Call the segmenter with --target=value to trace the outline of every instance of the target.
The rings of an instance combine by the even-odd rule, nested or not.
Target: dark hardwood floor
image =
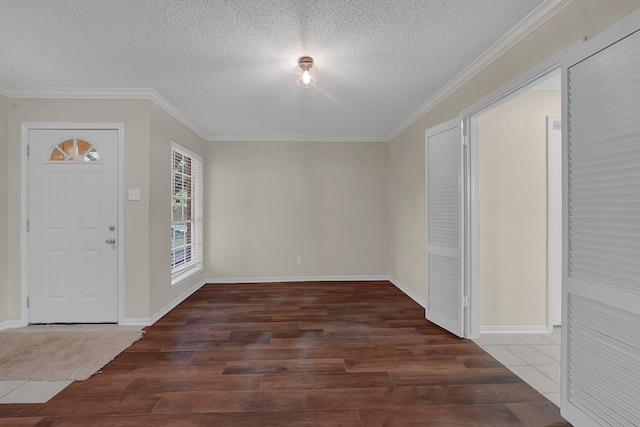
[[[206,285],[145,331],[145,336],[88,381],[75,382],[45,404],[0,404],[0,426],[7,426],[318,426],[570,426],[560,417],[558,408],[472,342],[455,337],[424,319],[424,309],[388,282],[307,282],[303,283],[278,283]]]

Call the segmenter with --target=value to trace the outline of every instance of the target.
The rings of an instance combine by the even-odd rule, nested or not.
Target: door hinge
[[[463,136],[467,136],[468,131],[467,128],[467,120],[462,120],[461,122],[461,126],[462,134]]]
[[[463,306],[465,307],[469,307],[470,301],[468,296],[465,296],[463,299]]]
[[[28,219],[26,222],[26,231],[29,232],[30,232],[30,222]]]
[[[30,155],[30,145],[27,145],[26,148],[26,154],[28,158]]]
[[[26,300],[26,304],[28,309],[30,306],[30,297],[27,297]]]

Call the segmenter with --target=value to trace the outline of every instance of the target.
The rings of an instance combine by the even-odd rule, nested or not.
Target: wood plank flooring
[[[300,283],[220,284],[206,285],[145,331],[145,336],[88,381],[73,383],[46,404],[0,404],[0,426],[365,426],[570,426],[559,414],[558,408],[469,340],[459,339],[424,319],[424,309],[388,282],[308,282]]]

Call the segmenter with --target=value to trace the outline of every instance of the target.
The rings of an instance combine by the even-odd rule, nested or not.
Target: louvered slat
[[[640,400],[640,391],[637,386],[640,380],[640,316],[575,295],[570,293],[568,307],[568,329],[568,400],[573,404],[590,413],[604,425],[640,425],[640,412],[637,405]]]
[[[453,322],[459,317],[459,302],[460,298],[458,285],[459,279],[459,268],[457,259],[437,255],[433,254],[429,254],[428,261],[428,272],[429,288],[427,298],[427,310],[436,309]]]
[[[460,244],[460,231],[461,227],[460,202],[461,198],[460,187],[461,148],[459,126],[446,124],[443,131],[432,134],[427,133],[426,151],[427,161],[427,287],[427,319],[458,335],[463,336],[462,307],[462,292]]]
[[[428,195],[428,233],[429,243],[452,248],[457,248],[459,244],[459,203],[458,180],[458,166],[460,155],[459,144],[453,144],[446,140],[433,141],[428,144],[428,158],[435,161],[429,162],[428,173],[428,184],[429,188]]]
[[[569,211],[568,231],[569,249],[568,260],[569,276],[634,293],[640,294],[640,243],[640,122],[637,118],[640,111],[640,45],[635,35],[569,69],[569,138],[568,151],[569,173],[568,193]]]
[[[575,416],[581,424],[609,426],[640,426],[640,119],[640,34],[636,33],[595,53],[567,69],[568,99],[567,105],[566,190],[566,275],[564,279],[566,320],[563,349],[564,384],[563,415]]]

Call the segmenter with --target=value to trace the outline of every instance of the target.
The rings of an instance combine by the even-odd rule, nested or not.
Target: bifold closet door
[[[464,315],[463,232],[463,152],[460,120],[457,119],[427,130],[426,135],[426,150],[427,250],[427,300],[426,315],[427,319],[459,336],[464,337]]]

